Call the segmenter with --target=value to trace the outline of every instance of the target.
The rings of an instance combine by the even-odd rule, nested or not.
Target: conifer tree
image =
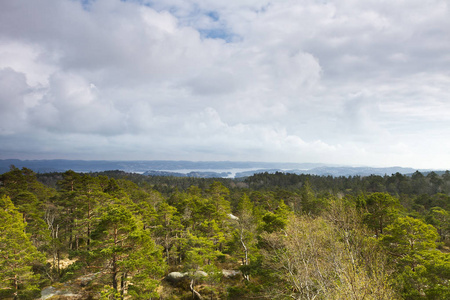
[[[107,271],[110,275],[110,282],[113,290],[120,293],[122,298],[128,289],[128,283],[134,281],[132,290],[139,295],[140,291],[144,294],[153,295],[156,287],[155,276],[160,276],[165,267],[165,265],[160,253],[162,249],[157,249],[148,232],[144,230],[142,225],[125,206],[117,204],[111,204],[105,208],[104,212],[100,219],[96,229],[93,233],[93,253],[95,253],[95,265],[99,268],[103,266],[106,260]]]
[[[376,235],[383,234],[383,230],[395,217],[399,210],[400,204],[398,199],[386,193],[381,193],[377,192],[369,195],[366,200],[366,206],[367,212],[365,216],[365,220],[369,228],[373,229]]]
[[[0,199],[0,293],[0,298],[13,297],[14,299],[29,298],[36,294],[39,290],[37,283],[39,276],[33,273],[32,268],[33,265],[44,263],[44,256],[34,247],[25,231],[26,224],[24,223],[22,215],[17,211],[9,197],[3,195]]]
[[[450,278],[450,254],[441,252],[436,249],[436,242],[439,237],[436,229],[431,225],[427,224],[421,220],[410,217],[401,217],[385,228],[385,233],[380,240],[390,254],[398,273],[394,274],[399,290],[406,299],[447,299],[450,295],[450,288],[448,285]]]
[[[164,251],[166,258],[167,263],[170,264],[170,250],[174,245],[178,236],[182,229],[179,216],[176,215],[177,211],[175,207],[171,206],[165,202],[164,202],[159,205],[156,216],[157,220],[156,219],[157,224],[154,228],[154,233],[159,244],[164,247]]]
[[[315,196],[310,184],[309,179],[306,179],[302,186],[301,190],[300,191],[301,199],[302,211],[307,214],[311,214],[311,213],[315,214],[316,210],[315,203]]]

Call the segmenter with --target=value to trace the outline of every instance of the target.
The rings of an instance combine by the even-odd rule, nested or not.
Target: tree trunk
[[[59,276],[60,273],[60,252],[58,248],[57,253],[57,270]]]
[[[18,283],[17,274],[15,274],[14,277],[14,283],[15,287],[14,298],[15,300],[18,299]]]
[[[244,259],[243,264],[247,266],[248,264],[249,266],[248,253],[248,249],[245,244],[243,240],[243,233],[241,230],[240,239],[241,243],[244,249]],[[243,276],[246,281],[249,281],[249,275],[243,273]]]
[[[114,290],[117,291],[118,286],[117,281],[117,271],[116,258],[115,253],[112,258],[112,285]]]
[[[87,242],[86,240],[87,247],[87,251],[90,251],[90,226],[91,218],[90,214],[91,208],[90,195],[88,198],[88,216],[87,233]]]
[[[117,255],[113,254],[112,259],[112,281],[113,289],[116,291],[118,291],[117,277],[117,267],[116,256]],[[117,245],[117,227],[115,227],[114,230],[114,245]]]
[[[379,225],[380,234],[383,234],[383,221],[381,216],[380,220]]]
[[[72,250],[73,250],[73,225],[70,219],[70,222],[68,226],[69,236],[69,249]],[[69,215],[71,215],[70,210],[69,211]]]
[[[165,250],[166,254],[167,264],[170,264],[169,249],[169,244],[170,238],[168,234],[166,234],[165,239]]]
[[[203,300],[203,298],[194,288],[194,279],[192,279],[190,285],[190,289],[192,292],[193,299]]]
[[[122,274],[121,281],[121,298],[123,299],[125,294],[126,288],[127,272],[125,272]]]

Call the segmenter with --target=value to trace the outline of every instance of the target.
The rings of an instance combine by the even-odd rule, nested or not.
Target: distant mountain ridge
[[[220,170],[243,169],[311,169],[317,167],[324,166],[324,164],[310,163],[281,163],[259,162],[245,162],[223,161],[182,161],[160,160],[136,161],[120,161],[98,160],[65,160],[61,159],[49,160],[31,160],[5,159],[0,161],[0,172],[3,173],[9,170],[10,165],[14,165],[19,168],[26,167],[36,172],[63,172],[70,169],[77,172],[96,172],[108,170],[121,170],[129,172],[143,173],[150,170],[167,171],[192,170]]]
[[[5,159],[0,161],[0,173],[4,173],[9,171],[11,165],[20,168],[25,167],[39,173],[58,172],[64,172],[68,170],[85,173],[112,170],[120,170],[131,173],[139,173],[151,176],[209,177],[207,178],[218,177],[243,177],[250,176],[256,173],[261,173],[265,172],[272,173],[279,172],[301,174],[308,174],[324,176],[350,176],[389,175],[397,173],[406,174],[414,173],[417,169],[410,168],[396,167],[377,168],[369,167],[336,166],[317,163],[284,163],[262,162],[206,161],[177,161],[163,160],[141,161],[117,161],[95,160],[90,161],[84,160],[31,160]],[[426,172],[430,170],[418,170]]]

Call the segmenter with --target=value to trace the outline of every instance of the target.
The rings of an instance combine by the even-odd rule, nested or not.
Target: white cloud
[[[101,0],[82,2],[74,0],[14,0],[0,3],[0,149],[3,157],[43,157],[137,159],[252,160],[289,161],[416,166],[449,168],[449,152],[450,94],[448,90],[450,75],[447,67],[450,61],[450,8],[446,0],[414,1],[365,1],[347,0],[336,2],[310,0],[260,1],[164,0]]]

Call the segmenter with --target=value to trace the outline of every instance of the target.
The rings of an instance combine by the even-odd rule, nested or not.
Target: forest
[[[0,175],[0,299],[42,299],[61,299],[378,299],[450,299],[450,172],[403,175],[333,177],[276,173],[263,173],[240,179],[217,179],[147,176],[119,171],[92,173],[73,172],[36,174],[30,169],[11,166],[10,171]]]

